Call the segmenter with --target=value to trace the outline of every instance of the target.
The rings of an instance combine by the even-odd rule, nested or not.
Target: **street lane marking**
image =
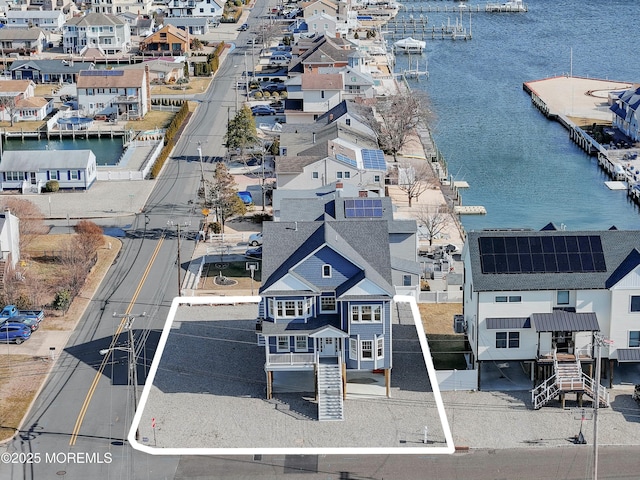
[[[109,355],[105,355],[96,374],[83,403],[72,432],[69,444],[71,446],[75,445],[79,432],[90,402],[109,359]],[[156,247],[130,302],[122,319],[115,333],[112,338],[110,349],[114,346],[116,339],[122,331],[126,322],[126,314],[130,313],[144,284],[152,266],[160,250],[160,248],[165,238],[163,234]]]

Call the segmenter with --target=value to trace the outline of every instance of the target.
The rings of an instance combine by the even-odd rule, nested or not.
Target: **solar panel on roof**
[[[478,242],[482,272],[486,274],[495,273],[550,273],[595,272],[606,271],[606,265],[600,237],[596,235],[589,236],[573,235],[552,235],[544,237],[533,236],[499,237],[480,237]]]
[[[123,70],[84,70],[80,72],[80,76],[121,76],[125,73],[124,72]]]
[[[344,201],[345,211],[345,218],[381,218],[383,214],[382,201],[381,199],[361,198],[363,199],[348,199]]]
[[[337,160],[338,160],[353,166],[353,167],[357,167],[357,163],[356,160],[354,160],[344,155],[338,153],[338,154],[335,155]]]
[[[381,150],[373,149],[362,149],[361,152],[362,156],[363,166],[366,169],[382,170],[386,170],[386,162],[384,158],[384,154]]]

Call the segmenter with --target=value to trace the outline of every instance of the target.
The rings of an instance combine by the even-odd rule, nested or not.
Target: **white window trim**
[[[376,304],[359,304],[355,305],[350,305],[349,314],[351,323],[363,323],[367,324],[374,323],[382,323],[382,305]],[[362,320],[362,313],[363,307],[371,307],[371,320]],[[379,319],[375,319],[376,315],[375,316],[376,309],[379,313]],[[354,309],[357,309],[357,319],[354,313]]]
[[[295,338],[295,351],[298,352],[302,352],[302,351],[306,352],[308,349],[308,337],[303,335],[296,335]],[[299,344],[303,342],[304,342],[304,347]]]
[[[358,339],[356,338],[350,338],[349,341],[349,355],[350,359],[354,360],[358,360]]]
[[[337,311],[337,304],[336,297],[334,296],[321,296],[319,302],[319,309],[320,313],[336,313]],[[332,298],[334,301],[334,307],[332,310],[328,310],[324,308],[323,309],[322,300],[324,298]]]
[[[332,276],[332,266],[329,264],[323,264],[322,267],[322,278],[331,278]],[[325,274],[325,270],[328,266],[328,274]]]
[[[637,314],[640,313],[640,309],[636,311],[632,310],[632,302],[634,297],[639,297],[640,295],[630,295],[629,298],[629,313],[633,314]]]
[[[374,357],[378,360],[384,358],[384,337],[378,337],[376,340],[376,357]],[[378,352],[380,351],[382,352],[379,356]]]
[[[291,351],[290,350],[290,340],[289,336],[279,335],[280,336],[276,336],[276,351],[282,353]],[[287,340],[287,345],[286,349],[281,348],[280,343],[280,339],[284,339],[285,337]]]
[[[374,359],[374,344],[373,340],[361,340],[360,343],[360,357],[362,361],[373,361]],[[364,348],[365,343],[367,343],[371,345],[371,349],[366,349],[371,352],[371,356],[369,357],[365,357],[364,354],[365,349]]]
[[[308,318],[311,314],[312,298],[305,298],[307,299],[285,300],[275,300],[275,316],[272,318],[292,319],[297,318]],[[293,308],[294,312],[292,316],[286,313],[287,308],[285,308],[286,302],[293,302],[294,304]]]

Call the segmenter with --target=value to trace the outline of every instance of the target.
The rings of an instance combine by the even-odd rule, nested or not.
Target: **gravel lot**
[[[348,398],[345,403],[345,420],[341,422],[318,422],[316,405],[311,394],[278,393],[271,401],[266,400],[266,380],[263,368],[264,348],[256,346],[254,329],[257,305],[231,306],[183,306],[179,308],[141,421],[140,432],[144,443],[161,448],[308,448],[374,447],[397,448],[401,452],[403,447],[445,447],[445,441],[414,327],[405,325],[394,327],[394,362],[391,397],[360,395]],[[501,392],[475,392],[461,391],[442,393],[456,448],[504,448],[540,446],[573,446],[572,439],[580,431],[581,415],[574,408],[564,409],[556,402],[537,411],[531,410],[529,391]],[[603,445],[640,445],[640,408],[631,398],[631,386],[617,386],[611,392],[612,407],[599,410],[599,442]],[[590,444],[594,423],[588,415],[582,430]],[[428,445],[423,444],[424,426],[428,426]],[[152,417],[156,423],[155,436],[151,427]]]

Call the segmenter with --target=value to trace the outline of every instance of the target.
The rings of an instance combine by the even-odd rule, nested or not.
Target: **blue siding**
[[[296,267],[293,271],[315,285],[321,287],[337,287],[360,271],[360,269],[348,260],[343,257],[330,248],[325,246],[313,255],[304,260],[301,264]],[[331,278],[322,278],[322,267],[327,264],[332,266]]]
[[[391,302],[383,302],[382,323],[350,323],[349,330],[350,338],[355,338],[359,336],[360,340],[373,340],[378,336],[382,335],[384,339],[384,358],[378,360],[376,365],[373,360],[360,362],[360,369],[365,370],[369,370],[375,368],[383,369],[390,368],[392,357],[391,332],[391,316],[390,314]],[[380,304],[380,301],[374,302],[359,301],[357,302],[344,302],[346,306],[342,309],[343,315],[343,322],[349,323],[349,312],[348,305],[357,304]],[[348,369],[354,369],[358,368],[358,362],[349,358],[349,345],[347,342],[346,349],[346,364]],[[374,341],[374,356],[375,354],[376,345]]]

